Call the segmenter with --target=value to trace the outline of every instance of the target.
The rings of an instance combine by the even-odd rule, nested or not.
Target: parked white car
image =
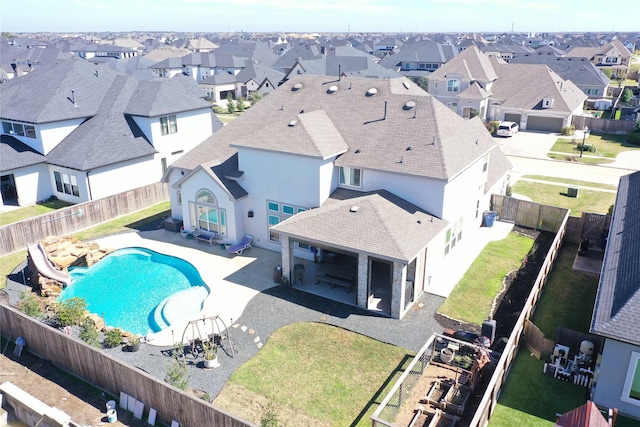
[[[519,125],[513,122],[508,122],[504,121],[502,122],[501,122],[497,130],[496,134],[497,136],[510,137],[512,136],[519,131]]]

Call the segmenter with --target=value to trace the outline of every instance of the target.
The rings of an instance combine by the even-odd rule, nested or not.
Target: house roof
[[[640,323],[640,259],[638,255],[640,251],[640,193],[640,171],[621,177],[615,202],[613,216],[607,242],[591,325],[591,332],[610,338],[640,346],[640,331],[637,327]]]
[[[379,170],[444,180],[452,179],[469,165],[494,148],[496,144],[486,130],[480,130],[406,79],[329,78],[325,76],[298,76],[283,85],[213,136],[202,144],[206,146],[217,140],[233,141],[233,147],[288,151],[287,147],[272,143],[271,139],[262,137],[261,132],[273,133],[275,129],[288,130],[289,122],[313,111],[324,111],[327,117],[325,129],[336,130],[350,148],[336,160],[336,165]],[[191,169],[218,152],[216,147],[200,151],[197,147],[177,161],[177,166]],[[377,89],[376,95],[366,96],[370,88]],[[292,130],[301,133],[301,129]]]
[[[563,414],[559,417],[553,427],[610,427],[609,423],[603,416],[596,405],[592,401],[588,401],[585,404],[568,412]]]
[[[18,79],[13,79],[0,86],[0,117],[25,122],[36,124],[88,118],[97,114],[114,81],[121,76],[130,77],[105,65],[96,65],[80,59],[70,59],[42,66]],[[159,79],[143,80],[134,79],[137,83],[137,90],[125,112],[129,114],[150,117],[206,108],[210,106],[207,102],[194,96],[197,90],[204,97],[198,89],[185,90],[189,81],[192,87],[198,88],[192,79]]]
[[[444,65],[433,72],[430,78],[441,80],[445,79],[446,75],[455,74],[459,75],[466,79],[487,82],[496,80],[498,76],[488,56],[482,53],[475,46],[471,46],[453,58]]]
[[[283,152],[326,159],[343,154],[349,147],[324,110],[317,110],[311,112],[298,114],[287,123],[276,121],[271,126],[259,130],[257,134],[252,134],[242,139],[236,140],[231,143],[232,147],[254,148],[271,151]],[[269,141],[266,145],[263,140]]]
[[[276,88],[278,84],[283,78],[285,74],[269,66],[267,66],[247,60],[244,68],[235,76],[238,82],[246,83],[251,80],[253,80],[258,84],[260,84],[267,80]]]
[[[141,157],[153,155],[157,152],[144,135],[132,118],[125,115],[123,111],[132,98],[140,94],[140,90],[137,86],[136,81],[125,76],[118,76],[105,95],[97,113],[78,127],[53,149],[47,155],[47,163],[84,171]]]
[[[550,97],[554,99],[552,107],[544,110],[550,112],[560,112],[564,114],[573,112],[582,105],[587,96],[572,81],[566,81],[544,64],[518,64],[506,63],[494,57],[490,58],[499,77],[491,89],[493,100],[502,101],[502,109],[510,107],[520,109],[541,110],[542,99]]]
[[[421,41],[416,43],[407,43],[401,46],[399,50],[396,54],[386,57],[379,62],[383,67],[395,69],[401,62],[422,63],[434,63],[443,64],[452,59],[458,53],[455,47],[448,45],[431,41]]]
[[[435,236],[448,226],[448,222],[437,218],[387,191],[381,190],[366,193],[338,188],[321,207],[299,213],[274,226],[274,231],[292,236],[304,236],[305,241],[321,245],[326,245],[336,248],[370,254],[394,261],[407,262],[415,258],[416,254],[423,250]]]
[[[611,81],[597,67],[586,58],[572,57],[560,57],[553,54],[537,54],[523,55],[512,59],[509,64],[543,64],[549,67],[562,78],[571,81],[577,85],[608,85]]]
[[[0,163],[0,172],[4,172],[46,162],[46,157],[10,135],[2,134],[0,137],[0,159],[3,159]]]

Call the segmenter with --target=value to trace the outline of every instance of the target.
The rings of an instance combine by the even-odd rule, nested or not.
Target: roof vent
[[[292,88],[293,91],[297,91],[301,89],[302,89],[302,83],[296,83]]]
[[[354,212],[352,213],[358,212],[359,208],[360,207],[355,205],[350,208],[350,212]]]
[[[360,153],[360,149],[358,147],[355,151],[355,153]]]
[[[289,122],[288,126],[291,127],[295,126],[297,124],[297,120],[293,119]]]
[[[329,87],[327,93],[332,94],[336,92],[337,92],[338,88],[336,85],[333,85]]]
[[[405,89],[409,89],[410,87],[410,85],[408,81],[403,81],[403,87],[404,85]]]
[[[416,104],[415,101],[410,100],[406,102],[403,108],[405,110],[410,110],[414,108]]]
[[[367,96],[373,96],[377,94],[377,89],[375,88],[371,88],[367,90],[366,95]]]

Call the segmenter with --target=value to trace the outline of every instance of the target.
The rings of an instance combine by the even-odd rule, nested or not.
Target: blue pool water
[[[106,325],[134,333],[144,335],[150,332],[157,332],[166,327],[174,321],[196,315],[202,308],[202,304],[209,291],[195,267],[182,259],[141,248],[118,249],[90,267],[77,267],[69,269],[72,279],[71,284],[64,289],[57,301],[62,301],[74,297],[80,297],[86,300],[89,311],[104,317]]]

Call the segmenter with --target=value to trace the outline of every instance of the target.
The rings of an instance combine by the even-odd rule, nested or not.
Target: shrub
[[[122,333],[119,328],[116,328],[106,331],[104,343],[106,348],[112,348],[121,345],[123,341],[122,337]]]
[[[244,111],[246,107],[244,98],[241,95],[236,102],[236,107],[239,112],[240,112]]]
[[[509,185],[507,185],[505,193],[506,196],[511,197],[512,195],[512,187]]]
[[[220,106],[216,106],[212,107],[214,113],[217,114],[224,114],[227,112],[226,109]]]
[[[182,390],[186,390],[188,383],[187,367],[183,356],[184,352],[183,345],[180,343],[176,343],[172,353],[172,363],[168,366],[165,377],[165,382],[166,382],[175,387]]]
[[[262,99],[264,97],[258,92],[251,92],[249,96],[249,98],[252,106],[253,105],[254,105]]]
[[[232,97],[231,93],[229,93],[227,97],[227,112],[230,114],[235,112],[236,111],[235,104]]]
[[[53,308],[56,315],[58,324],[61,326],[68,326],[78,324],[85,317],[85,313],[87,306],[86,300],[78,297],[74,297],[59,303]]]
[[[485,126],[491,135],[495,135],[500,123],[499,121],[489,121],[485,123]]]
[[[21,299],[19,305],[19,309],[29,317],[37,318],[42,316],[43,312],[42,305],[35,295],[30,292],[24,291],[21,295]]]
[[[80,339],[89,345],[96,347],[100,347],[99,337],[99,333],[93,320],[87,317],[80,323],[81,330],[79,335]]]
[[[627,135],[627,142],[630,144],[640,146],[640,132],[633,132]]]
[[[628,88],[625,88],[622,93],[621,98],[622,101],[626,103],[628,103],[631,99],[633,95],[632,91]]]
[[[561,130],[561,134],[565,136],[569,136],[574,135],[575,131],[575,127],[573,124],[568,126],[563,126]]]

